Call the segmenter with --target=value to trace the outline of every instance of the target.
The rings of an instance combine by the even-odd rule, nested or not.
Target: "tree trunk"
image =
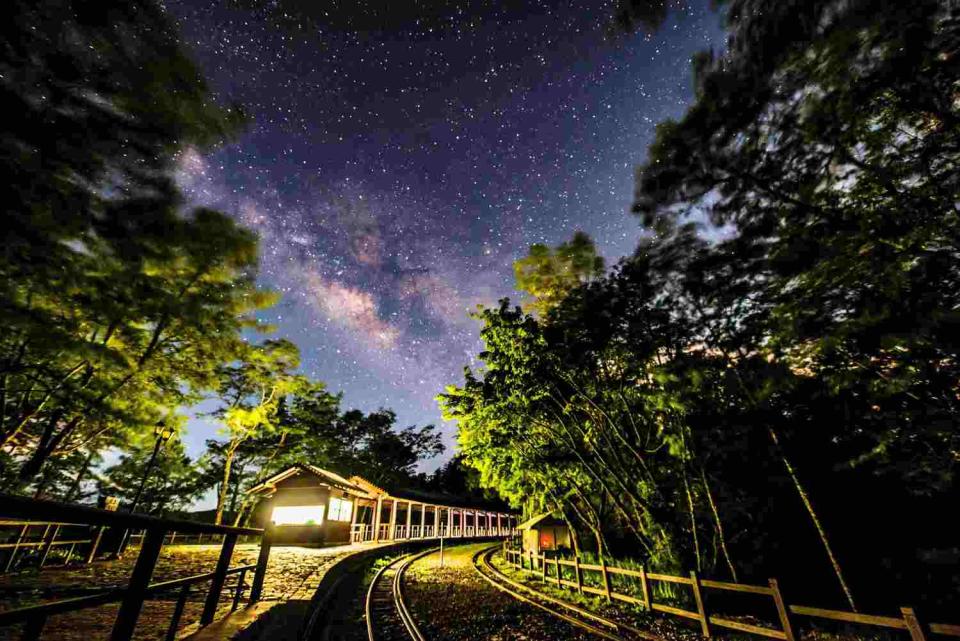
[[[700,469],[703,486],[714,518],[716,530],[718,535],[722,552],[729,569],[734,582],[738,582],[736,570],[729,553],[720,515],[714,499],[703,466]]]
[[[229,490],[229,485],[232,463],[236,449],[232,444],[224,451],[224,468],[219,490],[215,518],[215,524],[219,525],[222,524],[224,510]]]
[[[768,426],[768,432],[799,496],[811,519],[817,531],[818,535],[842,590],[852,610],[857,611],[851,590],[845,580],[839,563],[833,551],[824,528],[814,507],[791,462],[786,455],[781,445],[778,434],[774,428]]]
[[[17,478],[20,485],[26,485],[38,475],[46,462],[66,436],[72,432],[80,421],[80,417],[75,417],[58,433],[54,430],[63,413],[57,413],[49,420],[37,445],[30,457],[23,464],[18,472]]]
[[[683,483],[687,499],[690,521],[690,525],[692,540],[694,548],[696,565],[697,572],[702,572],[702,566],[700,549],[698,536],[693,497],[689,484],[686,471],[686,465],[682,463],[682,475]]]

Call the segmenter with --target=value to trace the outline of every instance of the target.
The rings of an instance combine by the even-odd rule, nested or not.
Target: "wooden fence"
[[[937,623],[922,624],[913,608],[903,606],[899,617],[860,614],[853,612],[785,604],[776,579],[769,579],[767,585],[755,585],[702,579],[693,571],[687,577],[648,572],[644,568],[630,569],[607,565],[601,558],[600,564],[582,563],[578,555],[573,555],[572,559],[563,559],[514,548],[505,543],[503,553],[505,560],[519,570],[539,575],[543,582],[555,584],[558,589],[570,589],[582,594],[590,594],[604,597],[609,601],[619,601],[642,606],[649,611],[660,612],[696,621],[704,637],[713,637],[713,627],[724,628],[784,641],[796,641],[795,626],[792,615],[908,631],[912,641],[926,641],[930,634],[960,637],[960,625]],[[768,600],[777,613],[779,627],[768,627],[750,624],[708,613],[705,595],[707,589],[756,595]],[[689,588],[696,611],[688,610],[653,601],[651,582],[671,583]],[[627,577],[628,581],[639,583],[639,596],[616,591],[612,584],[611,577]],[[588,584],[585,578],[588,573],[593,573],[598,587]]]
[[[133,637],[144,602],[163,594],[177,593],[177,601],[164,639],[172,641],[176,638],[187,600],[192,592],[207,584],[203,608],[199,622],[201,626],[209,625],[216,618],[221,596],[231,590],[226,581],[235,577],[231,610],[239,608],[246,586],[247,574],[254,573],[247,602],[254,603],[261,598],[272,542],[273,529],[240,528],[166,519],[0,494],[0,519],[13,524],[32,522],[52,524],[51,518],[62,519],[62,524],[71,527],[86,527],[97,533],[94,538],[80,542],[89,545],[88,560],[96,553],[101,534],[105,528],[113,528],[119,533],[135,530],[145,531],[126,587],[106,588],[100,592],[80,597],[52,601],[30,606],[0,611],[0,627],[22,626],[21,641],[38,641],[49,618],[60,614],[119,602],[119,607],[110,637],[110,641],[129,641]],[[189,536],[204,536],[220,539],[220,551],[214,571],[153,584],[152,578],[161,550],[167,538],[174,532]],[[251,536],[261,540],[257,564],[229,567],[235,546],[240,536]],[[44,545],[53,540],[53,536],[47,536]]]

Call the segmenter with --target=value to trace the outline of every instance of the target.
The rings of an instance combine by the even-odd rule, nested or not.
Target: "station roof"
[[[537,515],[518,525],[516,529],[525,530],[534,529],[540,526],[546,526],[567,525],[564,521],[555,516],[553,512],[547,512]]]
[[[507,513],[507,510],[488,503],[471,500],[443,493],[415,490],[382,488],[359,476],[353,476],[348,479],[334,472],[308,464],[297,464],[272,476],[250,489],[247,493],[269,495],[276,490],[278,485],[289,479],[304,473],[314,475],[324,484],[341,489],[362,498],[374,499],[381,497],[461,509],[475,509],[481,511]]]
[[[305,472],[320,478],[324,483],[352,493],[365,496],[370,493],[367,489],[333,472],[308,464],[297,464],[272,476],[250,489],[247,493],[258,494],[272,493],[276,488],[277,484]]]

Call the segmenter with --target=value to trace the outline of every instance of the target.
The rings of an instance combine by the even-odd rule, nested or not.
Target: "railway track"
[[[613,641],[631,641],[635,639],[643,639],[649,641],[663,641],[659,636],[623,623],[614,621],[580,607],[535,591],[511,579],[498,570],[491,564],[490,559],[499,546],[495,546],[478,551],[473,557],[473,565],[477,573],[491,585],[517,599],[547,612],[599,637]]]
[[[402,641],[410,639],[417,641],[426,641],[412,617],[407,606],[403,591],[403,576],[409,565],[418,559],[440,548],[431,548],[424,551],[399,557],[379,570],[372,581],[367,592],[365,611],[369,641]]]

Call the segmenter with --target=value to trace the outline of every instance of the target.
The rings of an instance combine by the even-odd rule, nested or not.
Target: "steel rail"
[[[660,637],[625,624],[616,622],[579,607],[536,591],[514,581],[492,566],[489,559],[499,546],[479,550],[473,557],[474,569],[483,579],[498,589],[521,601],[534,606],[593,634],[612,641],[625,641],[624,637],[615,634],[625,630],[646,639],[661,641]],[[603,629],[574,616],[566,614],[543,603],[542,600],[561,607],[609,628],[610,630]]]
[[[395,570],[391,585],[391,593],[395,611],[409,637],[415,641],[425,641],[425,638],[414,621],[407,606],[402,586],[404,573],[411,563],[439,549],[437,546],[420,552],[405,555],[393,560],[378,571],[368,587],[365,605],[365,615],[369,641],[376,641],[380,638],[374,624],[374,595],[380,581],[384,580],[384,575],[391,569]]]

